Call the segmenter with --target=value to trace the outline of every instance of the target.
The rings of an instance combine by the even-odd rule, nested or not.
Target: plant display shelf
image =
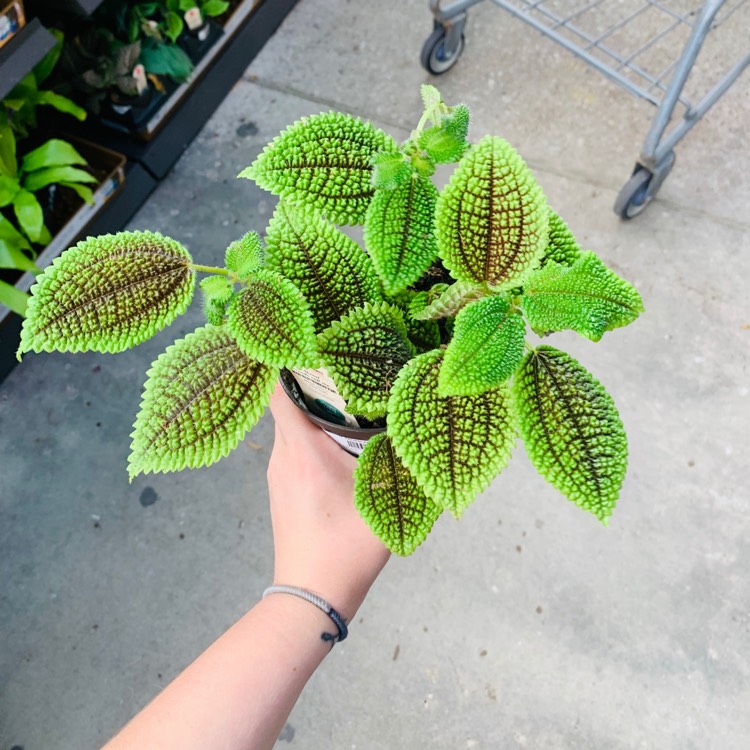
[[[125,181],[93,215],[85,227],[81,221],[77,236],[71,236],[66,246],[73,244],[87,234],[93,235],[119,231],[149,196],[202,128],[254,58],[294,6],[298,0],[247,0],[237,8],[228,21],[223,36],[208,53],[200,75],[194,75],[177,100],[163,113],[159,113],[159,126],[150,140],[144,141],[86,122],[76,126],[76,134],[82,138],[105,146],[126,156],[127,162],[124,167]],[[15,355],[20,336],[21,318],[0,305],[0,383],[17,363]],[[39,265],[50,261],[63,249],[55,241],[55,249],[43,252]],[[50,49],[55,40],[35,18],[33,24],[38,26],[50,37]],[[46,53],[46,49],[24,72],[24,74]],[[26,279],[25,284],[31,285],[33,279]],[[14,42],[14,38],[0,52]]]
[[[635,218],[652,201],[674,164],[674,148],[729,88],[750,63],[750,43],[740,43],[737,61],[721,74],[700,100],[694,103],[686,97],[685,86],[708,34],[726,22],[742,27],[741,8],[748,0],[636,0],[620,3],[603,0],[491,0],[497,5],[528,24],[578,56],[630,92],[654,104],[657,110],[632,173],[615,200],[614,210],[623,219]],[[443,74],[454,65],[463,51],[467,10],[483,0],[429,0],[435,28],[422,47],[421,60],[423,66],[434,75]]]
[[[4,45],[0,49],[0,99],[3,99],[54,46],[56,42],[55,37],[42,25],[38,19],[34,18],[22,28]]]
[[[247,0],[239,6],[227,22],[224,33],[210,49],[197,66],[189,81],[178,88],[154,115],[139,137],[97,126],[94,121],[83,123],[78,132],[88,139],[95,139],[124,154],[132,161],[137,161],[157,179],[164,177],[213,113],[256,55],[299,0]]]

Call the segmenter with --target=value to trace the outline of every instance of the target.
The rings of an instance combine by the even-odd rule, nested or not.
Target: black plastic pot
[[[102,110],[101,121],[110,127],[127,132],[136,132],[142,129],[155,113],[166,101],[168,93],[162,93],[151,85],[140,95],[136,97],[114,97],[108,100]]]
[[[280,382],[285,392],[297,407],[315,424],[322,429],[347,452],[355,456],[359,456],[370,438],[385,431],[386,427],[354,428],[335,423],[318,414],[313,413],[308,406],[297,382],[290,370],[281,369]]]
[[[223,30],[218,24],[208,19],[199,29],[194,30],[185,30],[178,40],[178,44],[187,54],[193,63],[198,63],[206,54],[211,47],[223,34]]]

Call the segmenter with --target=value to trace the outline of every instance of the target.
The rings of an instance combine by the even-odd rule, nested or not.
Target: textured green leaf
[[[549,233],[548,244],[542,263],[553,261],[570,267],[582,253],[580,246],[565,222],[551,209],[548,216],[549,224]]]
[[[364,230],[364,241],[374,266],[387,293],[394,295],[419,279],[430,266],[437,253],[434,235],[434,214],[437,190],[431,182],[415,174],[408,181],[392,190],[377,189],[367,211]]]
[[[318,336],[318,348],[324,365],[336,384],[341,395],[347,402],[349,412],[371,418],[385,415],[390,389],[401,367],[416,353],[409,340],[401,312],[395,307],[386,303],[372,305],[368,303],[362,308],[356,309]]]
[[[226,276],[210,276],[203,279],[200,283],[200,287],[202,294],[204,314],[208,323],[215,325],[224,325],[226,308],[234,293],[234,286]]]
[[[315,332],[320,333],[351,310],[370,302],[375,303],[382,299],[378,279],[370,258],[354,241],[314,212],[301,210],[281,201],[269,225],[266,239],[267,267],[279,272],[297,286],[309,304],[315,323]]]
[[[253,360],[245,355],[225,328],[206,326],[197,330],[170,346],[152,365],[145,386],[140,411],[135,422],[129,462],[130,479],[140,473],[165,472],[210,465],[232,451],[255,424],[268,404],[278,375],[278,370]]]
[[[90,183],[88,184],[97,183],[97,179],[89,173],[76,167],[68,166],[61,166],[42,169],[32,172],[26,175],[23,180],[23,184],[26,189],[33,192],[37,191],[51,184],[67,182]]]
[[[549,346],[541,346],[528,354],[514,379],[513,392],[520,430],[528,455],[539,473],[578,506],[591,512],[605,524],[615,506],[627,467],[627,438],[613,400],[598,381],[572,357]]]
[[[29,238],[33,242],[39,242],[43,234],[44,226],[44,218],[42,208],[35,196],[30,192],[24,189],[20,189],[14,197],[13,202],[14,212],[19,226]]]
[[[530,270],[538,265],[548,241],[548,209],[544,195],[527,166],[511,146],[500,138],[487,136],[464,156],[436,203],[436,232],[439,254],[453,277],[460,281],[486,282],[494,287],[509,288],[519,285]]]
[[[373,156],[373,166],[372,183],[375,188],[391,190],[407,182],[414,173],[413,167],[401,152],[383,152]]]
[[[438,378],[443,356],[442,350],[435,350],[418,356],[403,367],[392,389],[388,405],[388,432],[397,453],[427,495],[442,507],[449,510],[457,517],[508,463],[516,438],[516,431],[511,413],[509,389],[506,384],[477,396],[443,397],[438,396]]]
[[[372,530],[392,552],[402,556],[408,556],[424,541],[441,512],[441,508],[425,495],[410,472],[406,469],[396,454],[389,438],[384,433],[370,438],[358,461],[355,473],[355,506]]]
[[[294,203],[311,206],[323,212],[333,222],[343,224],[362,223],[374,190],[371,180],[373,157],[380,152],[398,152],[398,146],[391,137],[371,124],[341,113],[331,112],[300,119],[272,141],[250,167],[241,172],[239,176],[253,179],[259,186]]]
[[[226,276],[216,275],[204,278],[200,283],[200,287],[205,299],[222,303],[227,303],[230,299],[233,293],[234,289],[233,285]]]
[[[259,270],[245,288],[234,297],[228,309],[228,326],[245,354],[266,364],[277,367],[316,367],[318,361],[313,320],[306,302],[297,287],[290,281],[271,271]]]
[[[417,320],[436,320],[440,318],[454,317],[467,305],[488,295],[490,291],[487,285],[468,281],[455,283],[444,289],[440,295],[419,311],[417,301],[411,309],[412,317]],[[441,288],[443,285],[436,285],[433,290]]]
[[[570,268],[552,261],[530,277],[525,287],[521,302],[522,308],[532,328],[539,333],[571,329],[594,341],[598,341],[605,332],[628,324],[637,318],[644,308],[640,295],[635,288],[608,268],[594,253],[584,252]]]
[[[255,232],[248,232],[240,239],[230,244],[225,253],[225,264],[228,269],[236,273],[240,279],[245,279],[264,265],[264,252],[259,235]]]
[[[435,163],[449,163],[457,161],[464,155],[469,146],[468,142],[446,130],[444,126],[433,126],[422,133],[418,141],[419,145]]]
[[[86,165],[86,161],[80,154],[69,142],[58,139],[50,139],[41,146],[29,152],[22,158],[22,171],[27,174],[40,169],[58,166]]]
[[[428,321],[416,320],[411,317],[411,305],[417,297],[423,298],[424,293],[407,290],[391,297],[392,302],[397,305],[402,312],[409,340],[415,348],[417,353],[422,353],[439,347],[441,343],[441,337],[439,325],[436,321]],[[416,309],[421,309],[421,304],[417,302]]]
[[[440,370],[438,391],[440,396],[476,395],[496,387],[511,377],[523,358],[525,342],[525,323],[520,314],[512,309],[507,299],[500,296],[490,296],[473,303],[463,309],[456,318],[453,337],[445,353],[444,360]]]
[[[165,327],[186,310],[194,291],[195,276],[190,266],[191,258],[186,249],[176,241],[155,233],[136,231],[90,238],[63,253],[40,275],[31,290],[32,294],[22,332],[19,355],[27,351],[82,351],[119,352],[141,343]]]

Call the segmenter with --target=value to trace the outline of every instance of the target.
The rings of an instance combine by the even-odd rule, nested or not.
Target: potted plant
[[[194,63],[198,62],[223,32],[221,27],[210,20],[225,13],[229,7],[229,3],[224,0],[166,0],[166,11],[174,29],[177,33],[175,39],[186,52]]]
[[[38,273],[41,269],[35,263],[39,247],[45,247],[53,238],[48,226],[54,208],[57,191],[67,188],[83,200],[92,203],[93,197],[90,185],[98,181],[86,168],[87,162],[69,142],[59,139],[50,139],[21,157],[17,157],[15,135],[4,114],[0,111],[0,268],[21,273],[26,272]],[[24,311],[23,296],[12,289],[13,278],[0,279],[0,302],[21,315]]]
[[[192,298],[197,271],[209,275],[200,282],[208,323],[168,347],[150,368],[134,430],[129,475],[209,465],[231,451],[261,416],[280,372],[325,368],[351,415],[361,415],[385,428],[367,442],[356,467],[354,502],[375,533],[397,554],[409,554],[424,540],[438,516],[446,510],[458,517],[508,462],[519,434],[536,469],[568,498],[606,523],[617,500],[627,464],[626,436],[614,403],[601,384],[574,358],[548,345],[526,343],[527,326],[540,335],[571,329],[592,340],[635,319],[643,309],[639,293],[593,254],[582,250],[563,221],[551,209],[529,169],[506,141],[489,135],[471,147],[466,139],[469,116],[466,106],[447,107],[434,87],[422,88],[425,114],[402,146],[372,124],[344,114],[331,112],[300,120],[281,133],[242,175],[281,197],[262,244],[257,234],[249,234],[228,247],[223,268],[198,265],[178,241],[148,232],[129,232],[89,239],[66,252],[37,280],[18,351],[121,351],[142,342],[183,313]],[[447,185],[439,192],[431,180],[436,164],[458,162]],[[364,249],[336,227],[364,223]]]

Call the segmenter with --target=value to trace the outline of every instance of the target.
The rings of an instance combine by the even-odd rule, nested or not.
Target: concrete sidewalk
[[[471,9],[463,58],[449,74],[433,80],[418,65],[419,50],[432,25],[425,0],[386,4],[352,0],[302,0],[131,225],[175,236],[206,264],[219,261],[227,244],[248,229],[264,228],[274,201],[248,181],[233,179],[278,131],[299,116],[335,107],[370,119],[403,139],[420,115],[419,84],[436,82],[448,101],[471,105],[473,139],[491,131],[510,140],[526,158],[554,206],[581,241],[640,289],[648,312],[632,326],[610,333],[598,344],[561,334],[551,342],[579,357],[613,394],[629,434],[630,468],[615,517],[607,529],[570,504],[537,475],[519,447],[510,466],[457,522],[445,517],[413,558],[391,560],[342,643],[312,680],[279,739],[278,747],[395,750],[403,748],[585,750],[746,750],[750,733],[750,491],[747,486],[750,409],[750,148],[750,79],[747,72],[677,149],[677,163],[655,203],[638,219],[622,224],[610,209],[635,160],[653,110],[529,28],[488,4]],[[0,388],[0,633],[0,750],[74,750],[97,747],[254,602],[270,579],[272,562],[265,470],[272,442],[271,418],[265,417],[235,454],[209,469],[126,480],[129,437],[148,365],[168,343],[201,323],[198,303],[162,335],[123,355],[29,355]],[[716,55],[747,43],[747,4],[740,9]],[[695,71],[710,74],[717,57]]]

